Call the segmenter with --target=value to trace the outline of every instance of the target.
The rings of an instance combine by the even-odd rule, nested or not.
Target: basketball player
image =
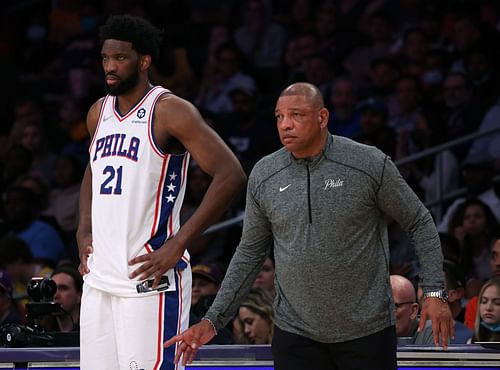
[[[221,214],[244,183],[245,175],[236,158],[225,144],[205,123],[199,113],[192,105],[159,86],[152,86],[147,76],[152,60],[158,53],[161,39],[158,30],[142,18],[124,15],[111,17],[101,29],[101,55],[108,95],[98,100],[89,110],[86,123],[91,136],[90,159],[81,187],[79,227],[77,233],[80,257],[80,271],[85,279],[81,310],[81,342],[80,365],[82,370],[109,369],[177,369],[173,363],[175,347],[164,350],[162,344],[165,339],[185,329],[188,325],[191,291],[191,273],[186,245]],[[186,186],[186,174],[191,156],[213,179],[199,208],[181,228],[178,220]]]
[[[172,337],[165,345],[178,344],[176,361],[182,357],[183,364],[191,361],[200,345],[207,343],[231,318],[248,291],[272,247],[275,259],[276,313],[276,326],[272,342],[273,361],[276,370],[314,369],[319,370],[351,370],[355,369],[396,370],[396,342],[394,307],[389,280],[389,252],[386,221],[387,216],[399,222],[413,238],[421,263],[422,285],[427,298],[423,302],[421,328],[427,319],[431,319],[435,345],[441,342],[446,348],[446,342],[453,333],[453,323],[444,291],[441,250],[438,235],[430,213],[404,181],[392,161],[383,153],[374,147],[363,145],[346,138],[329,134],[327,128],[329,112],[324,106],[320,91],[310,83],[296,83],[286,88],[278,99],[275,110],[278,132],[284,147],[259,161],[252,170],[249,180],[242,237],[214,303],[201,321],[182,334]]]

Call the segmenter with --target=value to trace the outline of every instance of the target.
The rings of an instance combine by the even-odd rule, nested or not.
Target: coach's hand
[[[130,278],[132,279],[139,276],[139,280],[144,280],[154,278],[152,288],[155,289],[158,285],[162,276],[171,268],[175,266],[184,253],[184,249],[180,245],[176,245],[175,237],[168,240],[158,249],[151,253],[147,253],[143,255],[136,257],[129,261],[129,265],[133,265],[141,263],[143,264],[130,274]]]
[[[182,355],[182,363],[184,366],[192,362],[197,351],[202,345],[208,343],[216,334],[215,328],[212,325],[208,320],[201,320],[200,322],[194,325],[182,333],[171,338],[164,343],[164,347],[168,347],[176,343],[177,343],[177,350],[175,354],[174,363],[177,365]]]
[[[421,316],[419,324],[418,331],[423,331],[426,321],[430,319],[432,322],[432,330],[434,338],[434,343],[437,347],[440,343],[446,351],[450,339],[454,338],[454,321],[448,303],[441,300],[440,298],[428,297],[424,299],[422,307]]]

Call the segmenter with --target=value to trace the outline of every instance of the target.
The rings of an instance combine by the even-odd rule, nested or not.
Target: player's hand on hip
[[[93,253],[93,249],[92,245],[88,245],[81,248],[79,248],[79,252],[80,262],[78,269],[80,273],[82,276],[90,272],[90,271],[87,264],[89,256]]]
[[[182,333],[171,338],[164,343],[165,348],[175,344],[177,345],[174,361],[177,365],[182,356],[182,365],[191,364],[199,348],[204,344],[208,343],[216,334],[214,328],[210,322],[206,320],[202,320]]]
[[[93,252],[93,247],[92,232],[84,232],[79,229],[76,234],[76,238],[78,247],[79,254],[80,264],[78,268],[82,276],[90,272],[87,263],[89,257]]]
[[[421,315],[418,329],[419,331],[423,330],[426,321],[430,319],[432,322],[432,331],[434,338],[434,343],[437,347],[440,343],[446,351],[449,341],[454,338],[454,331],[455,323],[450,310],[448,303],[441,300],[442,299],[431,297],[425,298],[422,308]]]
[[[176,248],[172,248],[169,243],[168,247],[165,243],[162,247],[151,253],[147,253],[143,255],[135,257],[129,261],[129,265],[142,264],[130,274],[130,278],[132,279],[139,276],[139,280],[144,280],[154,278],[152,288],[155,289],[158,285],[162,276],[171,268],[175,266],[183,254],[183,250],[179,252],[176,251]]]

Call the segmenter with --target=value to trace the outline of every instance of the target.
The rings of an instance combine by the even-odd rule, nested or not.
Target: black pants
[[[345,342],[335,343],[321,343],[302,336],[286,332],[276,327],[272,343],[272,351],[275,370],[302,370],[306,369],[323,370],[397,370],[397,364],[396,354],[397,348],[397,340],[394,325],[379,332],[357,339]]]

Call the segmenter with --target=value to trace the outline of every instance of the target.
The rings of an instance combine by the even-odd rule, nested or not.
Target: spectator
[[[10,146],[20,142],[24,127],[31,125],[36,125],[43,127],[45,118],[42,106],[42,102],[31,96],[27,96],[27,94],[23,94],[14,104],[14,121],[10,133]]]
[[[62,265],[54,270],[50,278],[55,282],[57,289],[53,301],[61,305],[61,311],[53,314],[48,320],[44,320],[45,330],[64,332],[79,331],[80,308],[83,284],[82,276],[76,268],[70,265]]]
[[[4,270],[0,269],[0,325],[5,324],[18,324],[21,322],[18,310],[12,299],[12,294],[13,288],[11,279],[8,273]]]
[[[332,66],[331,62],[326,55],[320,54],[316,54],[309,57],[305,60],[304,81],[313,84],[319,88],[323,96],[330,96],[330,87],[331,87],[335,72]]]
[[[86,165],[88,158],[88,148],[90,139],[85,122],[84,102],[71,96],[67,95],[63,99],[60,105],[57,113],[58,123],[57,133],[51,139],[52,144],[56,147],[61,148],[60,153],[73,156],[79,159],[82,165]]]
[[[53,174],[52,188],[49,195],[49,207],[45,213],[54,217],[59,227],[62,231],[64,238],[66,242],[72,239],[77,228],[78,224],[78,210],[80,183],[83,176],[83,168],[80,162],[74,157],[67,155],[61,155],[55,160]]]
[[[204,172],[195,161],[191,161],[188,177],[186,192],[186,197],[181,210],[181,224],[184,225],[199,207],[208,188],[212,180],[210,176]],[[197,237],[188,243],[187,248],[190,254],[191,261],[194,265],[208,261],[212,261],[216,260],[223,254],[226,238],[227,230],[222,230]],[[213,221],[223,221],[221,217]]]
[[[30,171],[31,174],[41,177],[47,182],[51,181],[53,163],[56,157],[51,151],[49,147],[49,142],[40,124],[26,124],[21,131],[20,144],[32,154],[32,165]]]
[[[447,141],[459,138],[475,131],[478,127],[486,112],[488,102],[472,99],[472,86],[467,76],[461,72],[451,72],[445,79],[443,86],[443,95],[446,108],[445,112],[440,124],[435,129],[436,133]],[[471,144],[463,146],[459,146],[453,149],[454,153],[460,162],[464,159]]]
[[[24,240],[28,245],[34,258],[43,259],[54,266],[65,256],[64,244],[57,230],[48,223],[40,219],[39,210],[40,206],[37,197],[31,190],[17,186],[9,188],[5,193],[5,213],[8,227],[8,231]]]
[[[252,286],[252,288],[261,288],[268,291],[274,298],[275,292],[274,280],[275,272],[274,259],[271,253],[271,255],[267,257],[263,265]]]
[[[377,12],[368,16],[367,23],[366,37],[370,40],[369,44],[355,48],[345,59],[344,66],[361,86],[367,86],[369,79],[370,65],[375,59],[390,56],[390,47],[393,43],[392,26],[390,19],[385,13]]]
[[[500,334],[498,330],[500,326],[500,278],[495,277],[485,283],[482,287],[479,293],[478,304],[478,309],[476,315],[474,335],[473,342],[500,342]]]
[[[400,275],[391,275],[390,280],[395,308],[396,326],[396,333],[398,337],[406,337],[405,344],[433,345],[433,340],[432,327],[430,321],[427,321],[423,331],[417,331],[419,320],[418,311],[419,313],[419,305],[416,299],[416,293],[415,288],[409,280]]]
[[[232,43],[227,43],[220,46],[217,50],[215,55],[216,59],[215,65],[205,71],[198,95],[195,101],[200,108],[215,113],[230,112],[232,107],[229,92],[236,88],[243,88],[253,92],[257,89],[254,79],[250,76],[242,71],[240,67],[240,55],[238,50]]]
[[[478,132],[483,132],[491,130],[495,128],[500,128],[500,99],[498,99],[495,104],[490,107],[483,118],[478,128]],[[488,156],[488,150],[495,140],[500,140],[500,130],[497,133],[484,136],[473,141],[468,154],[470,156]],[[500,83],[500,77],[499,79],[499,85]]]
[[[477,46],[468,51],[465,57],[465,69],[468,77],[469,77],[472,89],[472,99],[477,102],[483,102],[488,106],[494,103],[494,101],[497,96],[497,75],[495,72],[494,66],[497,64],[492,54],[491,47],[489,46]]]
[[[37,199],[39,206],[41,218],[48,222],[52,225],[57,225],[56,221],[50,216],[47,216],[46,214],[49,203],[49,189],[48,184],[45,183],[43,179],[38,176],[28,174],[18,178],[14,184],[14,186],[19,186],[28,189],[34,193]]]
[[[480,43],[483,38],[484,41],[487,35],[483,35],[477,18],[473,15],[469,14],[460,14],[454,21],[450,40],[451,42],[451,50],[453,53],[454,59],[452,67],[453,71],[465,71],[465,57],[469,51]]]
[[[224,274],[224,270],[220,264],[216,263],[208,263],[206,264],[202,264],[194,265],[192,269],[192,293],[190,315],[190,326],[200,321],[212,303],[220,287]],[[233,336],[230,328],[225,327],[220,329],[217,334],[208,344],[233,344]]]
[[[22,322],[25,323],[26,319],[25,313],[26,303],[28,303],[27,286],[32,277],[49,277],[53,269],[46,264],[41,260],[34,259],[31,253],[29,246],[22,239],[10,235],[0,238],[0,268],[6,271],[12,279],[12,298],[16,304]]]
[[[281,62],[285,47],[287,35],[285,29],[278,23],[273,22],[272,15],[271,2],[260,0],[246,0],[244,4],[242,25],[235,30],[234,37],[236,44],[245,57],[249,59],[252,64],[257,70],[270,69],[275,69],[279,67]]]
[[[419,24],[425,35],[429,47],[434,49],[437,48],[441,49],[447,46],[447,41],[443,32],[443,15],[441,10],[436,6],[427,6],[423,11]]]
[[[339,25],[341,22],[345,21],[342,7],[337,7],[334,2],[328,0],[324,0],[319,2],[318,6],[315,12],[314,31],[318,36],[319,46],[319,52],[327,55],[329,59],[337,64],[334,68],[340,67],[345,58],[353,48],[360,45],[363,40],[362,36],[357,29],[347,29]],[[355,23],[350,24],[351,28]]]
[[[399,111],[398,104],[394,92],[396,82],[399,76],[400,71],[393,59],[389,58],[376,58],[370,65],[370,82],[369,87],[361,95],[364,97],[373,97],[381,99],[387,104],[389,112],[389,119],[391,119],[397,115]]]
[[[422,199],[426,204],[430,204],[438,202],[447,194],[455,190],[459,187],[459,165],[455,155],[452,150],[447,149],[442,151],[428,156],[421,160],[405,166],[405,173],[409,182],[414,184],[419,189]],[[442,139],[436,133],[431,132],[422,149],[432,148],[434,146],[440,144]],[[440,218],[443,210],[439,203],[430,207],[431,212],[436,218]]]
[[[14,145],[8,149],[5,154],[2,165],[2,171],[0,181],[1,189],[4,191],[15,183],[19,179],[24,176],[28,175],[31,167],[32,159],[31,153],[21,145]]]
[[[359,134],[361,130],[360,123],[360,111],[356,108],[357,98],[357,89],[352,79],[347,76],[342,76],[337,78],[333,81],[329,98],[329,102],[332,108],[332,111],[329,117],[328,126],[329,131],[333,134],[352,138]]]
[[[493,185],[494,167],[494,161],[488,153],[482,152],[475,154],[470,154],[461,164],[461,172],[466,189],[465,195],[457,199],[447,208],[445,213],[438,225],[438,232],[448,232],[448,228],[450,221],[458,206],[468,198],[475,197],[488,205],[495,215],[496,219],[500,221],[500,197]]]
[[[192,271],[193,278],[192,287],[193,285],[191,301],[192,310],[201,318],[205,312],[198,312],[195,308],[199,302],[205,299],[213,299],[218,291],[224,275],[223,269],[216,263],[211,263],[207,264],[198,264],[193,266]],[[208,307],[204,301],[201,305]]]
[[[268,291],[261,288],[252,288],[249,292],[247,296],[240,305],[237,318],[238,322],[237,327],[242,330],[236,334],[235,342],[239,344],[271,344],[274,331],[274,313],[272,297]]]
[[[313,29],[315,4],[308,0],[291,0],[289,7],[289,16],[287,16],[288,21],[286,26],[290,33],[296,32],[296,34]]]
[[[398,114],[389,120],[389,126],[394,128],[398,134],[397,145],[397,149],[395,158],[400,159],[417,152],[427,146],[430,133],[430,129],[426,117],[424,116],[421,104],[421,87],[420,82],[416,77],[408,75],[403,75],[396,81],[395,94],[398,110]]]
[[[286,83],[291,83],[305,80],[305,61],[310,57],[320,52],[320,43],[319,36],[310,30],[300,33],[288,41],[285,51],[284,59],[288,70],[288,75],[286,79]]]
[[[354,137],[354,140],[365,144],[374,146],[378,148],[390,157],[394,157],[396,148],[396,134],[395,130],[387,125],[388,111],[386,104],[382,100],[375,98],[368,98],[359,104],[358,109],[361,113],[361,117],[360,122],[361,126],[361,130],[360,134]]]
[[[422,88],[424,96],[423,97],[423,105],[426,112],[431,118],[439,113],[443,114],[441,111],[445,108],[443,104],[443,93],[442,88],[444,80],[449,68],[448,55],[446,51],[442,49],[430,49],[427,53],[423,67],[424,67],[421,77]]]
[[[473,330],[475,326],[475,321],[477,308],[478,296],[474,296],[468,300],[465,309],[465,315],[464,322],[467,327]],[[492,273],[491,278],[497,277],[500,278],[500,239],[497,239],[493,245],[491,251],[490,266]]]
[[[490,266],[491,247],[500,234],[500,226],[490,208],[484,203],[476,198],[470,198],[458,207],[450,223],[449,230],[449,234],[453,235],[462,244],[462,249],[461,264],[467,279],[467,283],[465,287],[465,297],[468,299],[478,294],[480,288],[485,281],[490,278],[492,272]]]
[[[407,67],[411,65],[423,65],[426,55],[428,46],[427,43],[426,36],[422,28],[416,27],[411,27],[406,30],[403,35],[402,46],[400,55],[402,67]]]
[[[253,92],[243,88],[236,88],[229,92],[232,108],[230,114],[219,115],[215,118],[217,130],[221,136],[228,144],[240,161],[244,169],[249,173],[256,161],[266,154],[273,150],[275,144],[272,139],[273,135],[265,117],[259,104],[259,96]]]

